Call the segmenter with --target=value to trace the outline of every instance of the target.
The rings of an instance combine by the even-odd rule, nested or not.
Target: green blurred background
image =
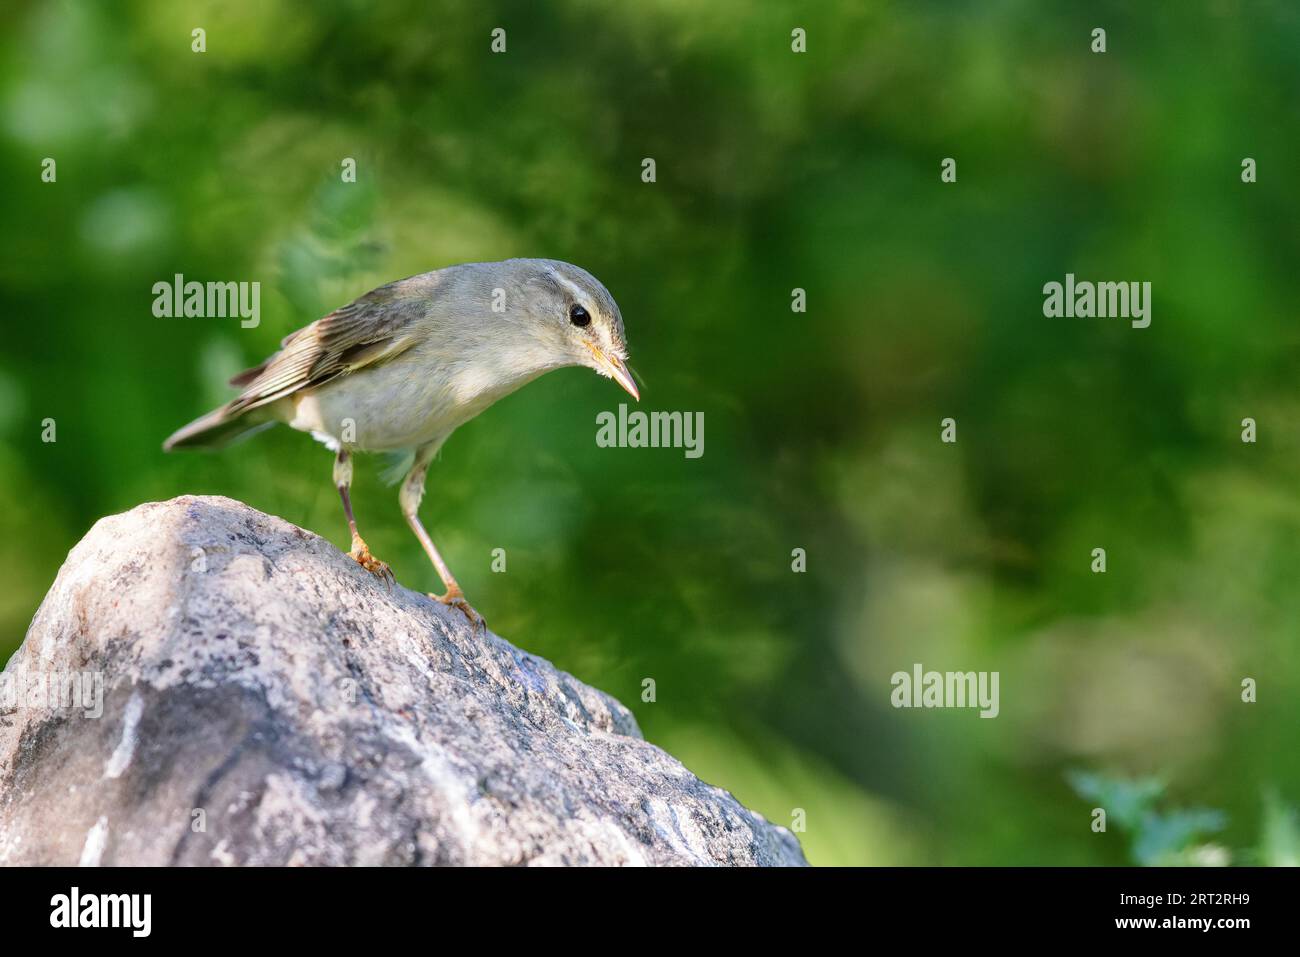
[[[0,439],[0,662],[14,650],[65,555],[98,517],[185,493],[227,494],[347,545],[328,454],[305,436],[279,428],[218,455],[162,455],[163,437],[232,394],[224,379],[272,352],[281,336],[380,283],[456,262],[532,255],[572,260],[601,277],[621,304],[646,409],[704,412],[705,451],[597,448],[595,415],[622,401],[615,385],[581,369],[549,374],[459,430],[433,468],[422,514],[471,598],[497,632],[625,701],[653,741],[779,824],[806,812],[802,842],[812,863],[1097,864],[1150,860],[1134,847],[1155,828],[1171,858],[1280,863],[1297,854],[1292,806],[1300,796],[1300,460],[1298,151],[1300,12],[1291,0],[1158,3],[754,3],[732,0],[408,3],[13,2],[0,12],[0,217]],[[912,666],[1001,672],[1001,715],[891,709],[889,676]],[[361,459],[353,496],[366,539],[409,588],[437,585],[374,460]],[[1152,326],[1042,316],[1042,285],[1065,276],[1153,283]],[[188,279],[262,282],[262,321],[154,318],[152,284],[180,272]],[[1131,809],[1128,826],[1093,835],[1088,811],[1107,788]],[[1089,572],[1093,547],[1108,549],[1108,573]],[[1245,676],[1259,680],[1259,703],[1240,702]],[[958,443],[938,441],[945,416],[958,420]],[[957,159],[958,183],[940,183],[940,161]],[[358,183],[340,182],[342,158],[357,159]],[[1245,416],[1258,420],[1258,444],[1239,440]],[[1242,158],[1258,161],[1258,183],[1241,182]],[[507,53],[489,52],[493,28],[507,30]],[[807,573],[791,572],[791,549],[807,549]],[[1107,29],[1108,53],[1089,51],[1096,26]],[[207,53],[191,53],[192,28],[207,30]],[[807,313],[791,312],[792,288],[807,289]],[[791,52],[792,28],[806,29],[808,53]],[[42,158],[57,160],[57,183],[40,181]],[[657,183],[641,182],[642,158],[657,160]],[[496,547],[508,553],[507,574],[489,568]],[[43,419],[57,422],[57,442],[41,442]]]

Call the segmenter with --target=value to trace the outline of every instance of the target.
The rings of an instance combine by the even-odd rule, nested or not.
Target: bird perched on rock
[[[628,369],[624,327],[619,308],[606,288],[587,271],[563,261],[513,258],[507,261],[455,265],[384,285],[287,336],[274,356],[230,380],[244,390],[229,402],[177,431],[164,442],[164,449],[223,446],[246,433],[279,422],[311,434],[335,453],[333,477],[341,496],[352,539],[351,556],[368,571],[392,581],[391,569],[373,556],[358,531],[349,496],[353,452],[404,452],[412,457],[398,496],[402,511],[447,590],[433,598],[463,611],[476,625],[481,623],[417,515],[430,461],[453,431],[489,406],[547,371],[567,366],[586,366],[614,380],[637,400],[640,394]]]

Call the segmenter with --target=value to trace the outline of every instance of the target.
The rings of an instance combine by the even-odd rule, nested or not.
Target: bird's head
[[[529,260],[527,284],[532,294],[528,297],[535,330],[552,351],[558,352],[566,365],[582,365],[613,379],[639,402],[639,391],[626,364],[628,354],[622,317],[617,304],[605,286],[588,272],[571,264],[554,260]]]

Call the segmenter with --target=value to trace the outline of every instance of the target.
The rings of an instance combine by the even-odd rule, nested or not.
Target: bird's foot
[[[459,587],[449,588],[445,594],[439,595],[428,593],[428,597],[446,605],[460,610],[472,624],[476,634],[481,627],[486,633],[486,623],[484,619],[468,602]]]
[[[390,567],[385,563],[377,559],[371,552],[363,540],[356,538],[349,555],[363,568],[382,580],[390,589],[395,582],[395,577]]]

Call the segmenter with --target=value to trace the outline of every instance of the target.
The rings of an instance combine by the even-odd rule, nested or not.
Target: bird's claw
[[[354,545],[349,555],[364,569],[384,581],[387,587],[391,589],[395,583],[395,577],[389,565],[377,559],[370,551],[363,541]]]
[[[459,589],[449,590],[445,594],[439,595],[428,593],[429,597],[443,604],[457,609],[463,613],[473,626],[476,635],[481,627],[486,634],[486,623],[484,618],[469,604],[464,595]]]

